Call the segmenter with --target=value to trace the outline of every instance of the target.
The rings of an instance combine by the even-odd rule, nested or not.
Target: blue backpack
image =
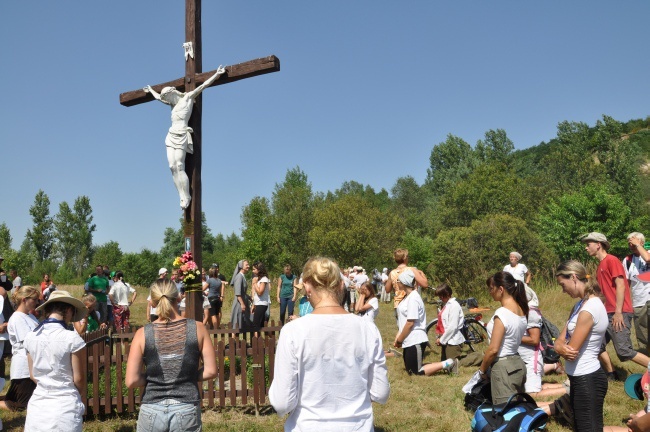
[[[511,396],[506,403],[494,405],[487,403],[482,404],[476,411],[473,419],[471,423],[471,428],[472,432],[524,432],[541,430],[545,428],[549,416],[540,408],[538,408],[534,399],[526,393],[518,393]]]

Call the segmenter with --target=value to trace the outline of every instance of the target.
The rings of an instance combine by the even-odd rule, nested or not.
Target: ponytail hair
[[[569,260],[560,264],[557,268],[555,272],[556,277],[561,277],[568,280],[572,275],[576,275],[577,279],[585,284],[585,298],[592,294],[598,295],[602,292],[596,279],[588,274],[586,269],[583,264],[575,260]]]
[[[486,281],[488,286],[503,287],[508,294],[513,297],[524,313],[527,318],[529,311],[528,301],[527,300],[525,286],[523,282],[519,280],[517,280],[508,272],[501,271],[496,273]]]
[[[171,320],[179,295],[178,289],[173,281],[166,279],[157,279],[151,286],[151,299],[153,306],[157,308],[157,313],[158,317],[165,321],[169,322]]]

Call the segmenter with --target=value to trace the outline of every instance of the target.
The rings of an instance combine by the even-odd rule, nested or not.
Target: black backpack
[[[465,409],[473,412],[477,410],[479,406],[485,403],[492,403],[491,390],[491,380],[481,380],[474,386],[470,392],[465,395],[464,404]]]
[[[551,364],[556,363],[560,360],[560,356],[554,349],[554,341],[559,335],[559,328],[542,316],[542,323],[540,339],[544,363]]]

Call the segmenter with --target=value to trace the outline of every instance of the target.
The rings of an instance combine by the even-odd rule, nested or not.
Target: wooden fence
[[[248,342],[243,338],[244,334],[235,329],[227,328],[208,330],[213,340],[217,365],[217,378],[199,383],[200,394],[204,407],[212,408],[216,407],[254,405],[257,413],[260,406],[266,403],[270,382],[272,381],[277,337],[281,328],[271,321],[271,325],[252,335],[248,333]],[[135,389],[128,389],[125,384],[125,372],[128,355],[135,329],[133,331],[109,334],[107,330],[100,330],[84,335],[86,345],[83,360],[86,372],[86,383],[82,386],[81,397],[86,407],[85,415],[104,415],[114,413],[134,412],[141,399],[143,388]]]

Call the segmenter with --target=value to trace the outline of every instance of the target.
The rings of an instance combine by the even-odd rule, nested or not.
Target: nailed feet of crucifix
[[[168,131],[165,141],[168,162],[174,182],[180,197],[180,205],[182,209],[188,208],[191,200],[189,180],[185,170],[185,159],[187,153],[193,154],[192,128],[189,127],[189,122],[192,112],[194,101],[201,93],[205,89],[227,71],[221,65],[216,73],[194,90],[184,93],[177,90],[173,87],[164,87],[159,94],[150,86],[146,86],[143,90],[151,95],[156,99],[171,106],[171,126]]]

